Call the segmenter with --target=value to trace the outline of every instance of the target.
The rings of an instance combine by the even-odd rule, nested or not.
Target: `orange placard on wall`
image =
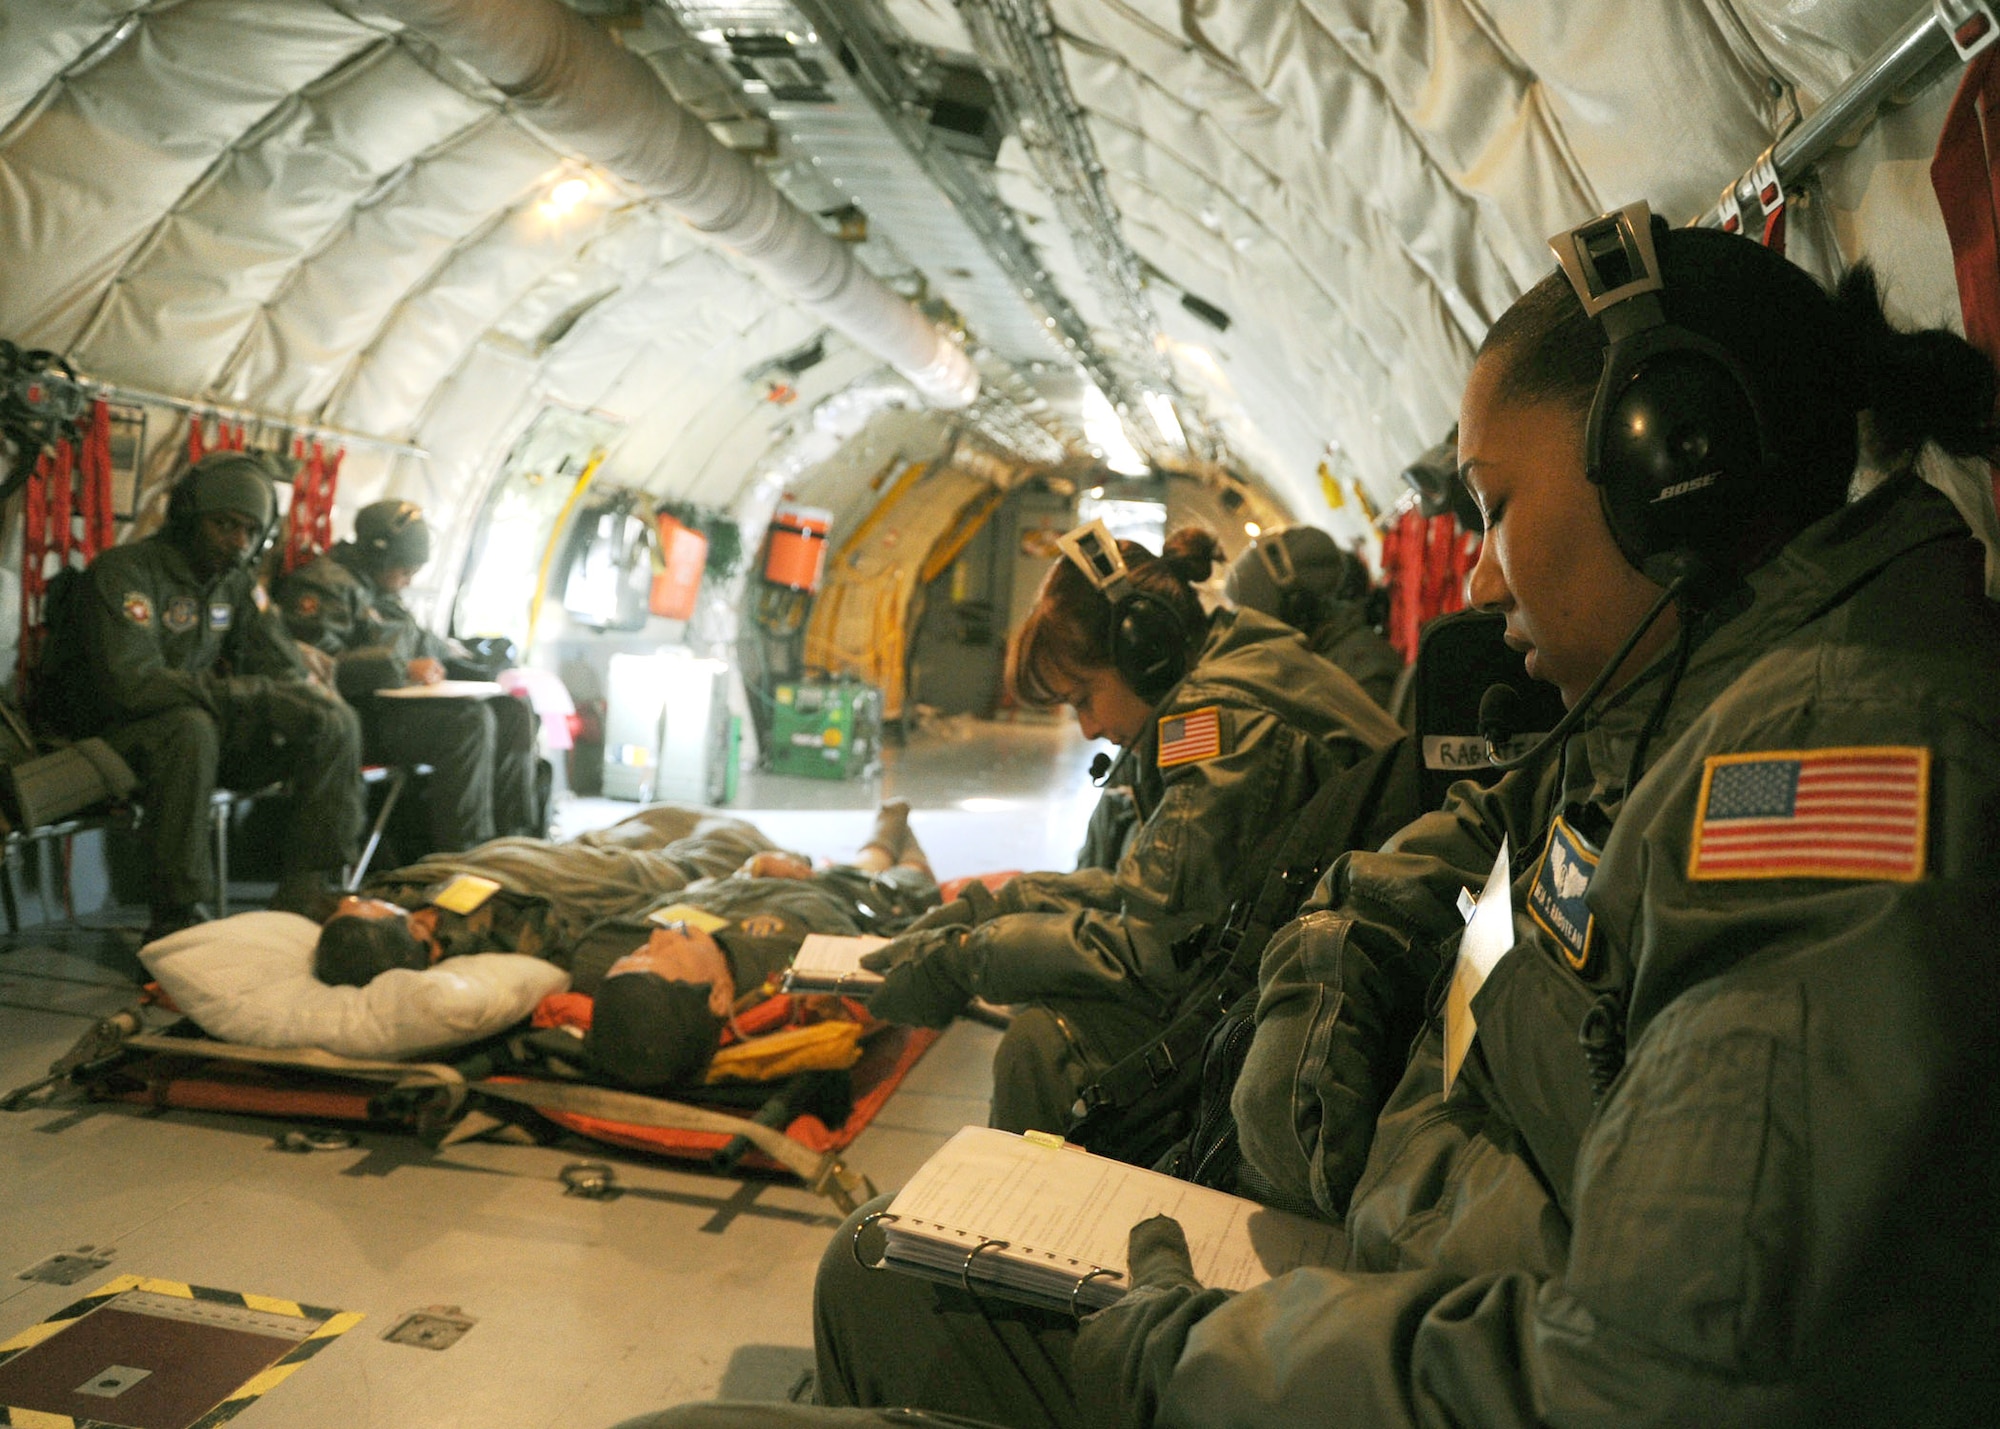
[[[692,617],[706,563],[709,543],[706,535],[685,526],[672,516],[662,513],[657,519],[665,569],[653,577],[649,598],[649,610],[653,616],[685,621]]]

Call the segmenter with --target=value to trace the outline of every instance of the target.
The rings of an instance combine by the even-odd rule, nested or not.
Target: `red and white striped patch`
[[[1805,878],[1914,881],[1924,875],[1928,811],[1930,751],[1922,747],[1880,746],[1717,755],[1706,759],[1689,862],[1690,880]]]
[[[1157,767],[1164,769],[1217,757],[1222,750],[1218,707],[1211,706],[1186,713],[1162,717],[1158,723],[1158,744]]]

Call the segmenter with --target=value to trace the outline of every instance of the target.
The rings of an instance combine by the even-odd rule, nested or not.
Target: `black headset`
[[[1669,231],[1643,201],[1599,216],[1548,241],[1585,311],[1603,330],[1607,345],[1586,428],[1585,464],[1618,547],[1633,566],[1661,585],[1683,582],[1687,596],[1701,602],[1730,588],[1765,551],[1769,534],[1753,519],[1768,503],[1761,490],[1773,477],[1778,462],[1771,427],[1741,362],[1719,343],[1668,320],[1662,297],[1666,287],[1654,240]]]
[[[415,524],[423,524],[425,519],[422,508],[414,502],[400,500],[389,514],[384,529],[362,540],[357,516],[356,541],[377,558],[386,556],[398,537]]]
[[[1109,651],[1113,667],[1135,694],[1150,705],[1157,705],[1190,670],[1193,636],[1184,618],[1171,602],[1143,591],[1133,583],[1117,543],[1099,519],[1059,537],[1059,549],[1112,604],[1113,612]]]
[[[194,479],[201,462],[197,463],[178,479],[170,490],[164,517],[164,527],[175,540],[185,542],[193,537],[199,514],[195,509]],[[227,455],[249,458],[260,469],[269,487],[271,515],[250,545],[241,563],[246,566],[254,564],[279,537],[282,521],[275,490],[276,478],[272,470],[273,460],[265,452],[231,452]]]

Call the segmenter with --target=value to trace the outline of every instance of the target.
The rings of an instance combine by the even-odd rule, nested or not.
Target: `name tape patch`
[[[1925,874],[1930,756],[1925,747],[1875,746],[1715,755],[1705,761],[1690,851],[1689,878],[1696,881],[1801,878],[1916,881]]]
[[[1212,706],[1185,713],[1163,717],[1158,722],[1157,768],[1165,769],[1218,757],[1222,750],[1219,708]]]
[[[227,631],[231,626],[233,618],[233,606],[228,603],[210,603],[208,615],[210,629],[216,631]]]
[[[1589,968],[1594,919],[1586,898],[1590,880],[1599,861],[1599,852],[1558,817],[1552,826],[1527,902],[1530,916],[1557,945],[1571,968],[1582,974]]]
[[[711,935],[720,929],[728,926],[729,921],[710,912],[685,904],[677,903],[668,907],[657,909],[648,914],[648,920],[661,927],[670,927],[675,924],[682,924],[699,932]]]
[[[429,900],[434,905],[461,916],[468,916],[486,903],[502,887],[497,881],[471,874],[458,874],[448,880]]]

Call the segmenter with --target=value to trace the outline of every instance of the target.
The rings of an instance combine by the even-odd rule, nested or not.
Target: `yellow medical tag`
[[[712,935],[719,930],[728,926],[730,921],[710,912],[682,904],[676,904],[650,912],[648,920],[662,927],[682,924],[701,933]]]
[[[501,884],[491,879],[469,874],[460,874],[451,878],[430,900],[433,905],[461,916],[471,915],[501,889]]]

